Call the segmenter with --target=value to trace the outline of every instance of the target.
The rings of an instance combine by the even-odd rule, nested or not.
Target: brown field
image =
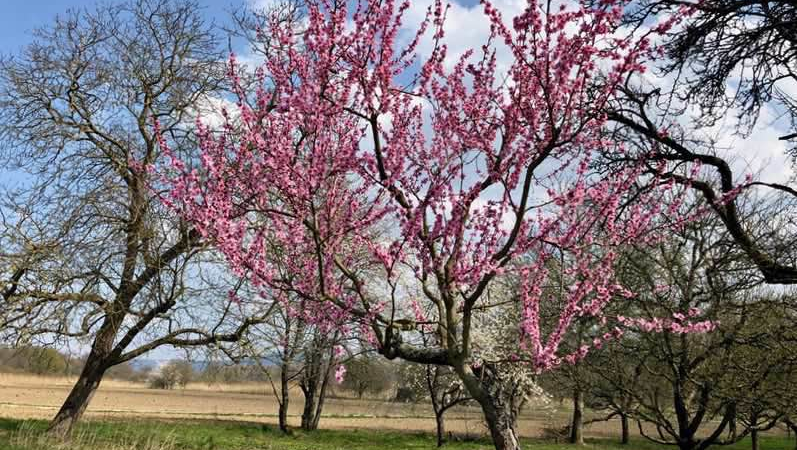
[[[168,391],[149,389],[143,384],[114,380],[105,380],[87,410],[87,417],[99,419],[135,417],[173,419],[179,418],[236,420],[276,424],[277,403],[267,384],[213,384],[193,383],[182,389]],[[396,403],[378,399],[327,398],[321,428],[359,428],[434,432],[434,421],[430,405]],[[73,380],[62,378],[0,373],[0,417],[48,419],[53,416],[66,396]],[[561,427],[567,423],[568,415],[564,408],[543,408],[532,403],[520,417],[520,434],[531,437],[540,435],[544,427]],[[480,420],[481,412],[474,408],[459,408],[447,412],[447,427],[449,431],[478,435],[486,432]],[[595,423],[587,428],[586,435],[616,435],[619,423]],[[291,399],[291,423],[298,426],[302,400],[300,392],[294,392]]]

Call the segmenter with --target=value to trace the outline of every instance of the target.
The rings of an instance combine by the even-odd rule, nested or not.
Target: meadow
[[[257,449],[280,450],[377,450],[386,448],[414,450],[436,448],[432,434],[415,432],[381,431],[369,429],[321,430],[310,433],[296,431],[287,436],[270,425],[247,422],[201,420],[145,420],[123,421],[119,420],[91,421],[80,424],[69,442],[54,441],[42,434],[47,421],[36,420],[0,419],[0,450],[250,450]],[[530,438],[523,439],[522,448],[538,450],[561,450],[577,448],[592,450],[653,450],[667,448],[636,438],[624,447],[611,438],[587,438],[584,447]],[[489,440],[483,439],[449,442],[444,448],[451,450],[487,450],[493,447]],[[760,447],[767,450],[784,450],[793,448],[793,442],[782,436],[763,436]],[[731,450],[750,449],[750,441],[743,441],[724,449]]]
[[[0,374],[0,450],[131,450],[241,450],[260,449],[283,450],[366,450],[386,448],[407,449],[431,449],[435,447],[433,414],[427,404],[398,403],[377,398],[357,399],[340,392],[328,399],[320,430],[310,433],[294,430],[287,436],[277,430],[276,403],[267,385],[254,383],[221,384],[191,383],[185,389],[163,390],[148,389],[145,384],[115,380],[105,380],[89,407],[85,418],[68,442],[53,441],[42,433],[68,391],[72,379],[65,377],[46,377],[18,374]],[[574,448],[570,445],[544,437],[546,429],[560,428],[567,423],[569,412],[566,405],[527,409],[519,419],[520,432],[524,439],[524,448],[547,450]],[[453,450],[492,449],[478,410],[471,408],[458,408],[448,413],[447,428],[456,437],[445,447]],[[635,434],[629,446],[619,446],[617,422],[599,422],[586,426],[586,448],[596,450],[627,449],[649,450],[667,448],[649,442]],[[781,430],[762,435],[761,446],[764,450],[793,449],[794,441]],[[300,393],[294,392],[291,425],[299,426]],[[744,441],[725,449],[731,450],[750,449],[750,442]]]

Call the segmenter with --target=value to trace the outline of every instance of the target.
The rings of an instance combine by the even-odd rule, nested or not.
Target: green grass
[[[237,422],[211,421],[103,421],[87,422],[78,426],[71,440],[66,443],[54,441],[43,435],[46,425],[46,421],[0,419],[0,450],[256,450],[328,450],[435,449],[434,437],[426,434],[393,432],[382,432],[367,430],[322,430],[310,433],[296,431],[287,436],[273,428],[257,424]],[[636,440],[626,447],[607,439],[590,439],[583,447],[532,440],[526,440],[523,444],[524,449],[543,450],[662,450],[675,447],[664,447],[642,440]],[[785,437],[771,436],[761,436],[762,450],[790,450],[794,448],[793,441]],[[492,449],[489,441],[451,442],[444,449],[451,450]],[[750,449],[750,442],[744,441],[732,446],[720,447],[729,450]]]

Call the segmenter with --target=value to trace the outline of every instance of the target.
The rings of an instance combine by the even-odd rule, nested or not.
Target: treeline
[[[184,388],[191,382],[209,384],[259,383],[265,386],[269,379],[279,379],[280,371],[279,367],[258,365],[253,362],[192,361],[185,359],[173,359],[156,364],[120,364],[110,369],[107,375],[109,379],[145,383],[152,388],[163,389]],[[416,374],[420,366],[404,363],[386,363],[373,356],[366,355],[353,358],[346,363],[347,375],[333,395],[362,399],[375,397],[404,402],[421,401],[425,396],[425,387]],[[42,376],[78,376],[85,365],[87,356],[73,356],[49,347],[25,346],[17,348],[0,347],[0,373],[12,373]]]
[[[201,369],[196,368],[194,363],[185,359],[175,359],[159,363],[147,363],[135,364],[128,362],[116,365],[108,370],[107,378],[135,382],[146,382],[155,388],[172,388],[178,385],[184,386],[190,381],[215,383],[265,382],[268,376],[256,365],[211,362],[195,364]],[[73,356],[50,347],[23,346],[15,348],[0,346],[0,372],[26,374],[45,376],[78,376],[86,363],[87,355]]]
[[[19,348],[0,348],[0,371],[7,373],[24,373],[38,375],[67,376],[79,374],[86,360],[80,358],[71,357],[51,348],[27,346]]]

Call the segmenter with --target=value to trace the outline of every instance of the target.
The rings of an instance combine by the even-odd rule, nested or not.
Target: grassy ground
[[[262,424],[214,421],[175,422],[155,421],[123,421],[89,422],[79,426],[70,442],[66,443],[55,442],[42,435],[46,421],[32,420],[0,419],[0,450],[254,450],[330,450],[435,449],[434,436],[420,433],[384,432],[369,430],[326,430],[310,433],[294,432],[290,437]],[[627,446],[621,446],[608,439],[590,440],[582,447],[532,440],[525,441],[523,448],[537,450],[561,450],[579,448],[594,450],[662,450],[666,448],[637,439]],[[764,450],[792,450],[794,443],[784,437],[764,436],[761,443]],[[446,446],[447,450],[490,449],[491,445],[487,441],[454,442]],[[750,449],[750,442],[743,442],[724,448],[730,450]]]

